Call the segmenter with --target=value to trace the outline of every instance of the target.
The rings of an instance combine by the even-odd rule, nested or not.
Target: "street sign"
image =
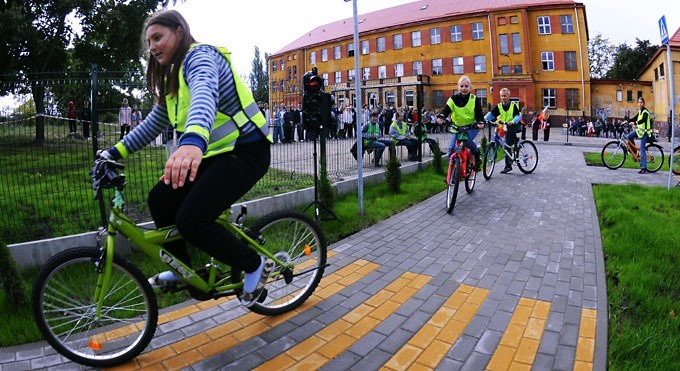
[[[660,18],[658,22],[660,34],[661,42],[662,45],[668,42],[669,38],[667,25],[665,15]]]

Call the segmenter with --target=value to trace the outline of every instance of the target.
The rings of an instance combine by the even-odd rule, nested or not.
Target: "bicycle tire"
[[[490,180],[493,174],[495,168],[497,151],[496,150],[496,144],[497,143],[493,142],[488,145],[484,155],[483,166],[484,164],[483,171],[483,175],[486,180]]]
[[[97,321],[93,315],[97,305],[93,300],[99,274],[95,263],[101,255],[100,249],[93,247],[77,247],[59,253],[48,260],[38,273],[32,292],[32,306],[34,318],[39,329],[49,344],[58,352],[74,362],[93,367],[109,367],[121,364],[130,360],[138,355],[146,348],[153,337],[157,326],[158,310],[156,297],[146,278],[139,269],[121,257],[114,256],[111,275],[111,283],[102,307],[102,319]]]
[[[318,224],[306,214],[295,211],[279,211],[267,215],[258,220],[250,229],[253,234],[262,236],[265,242],[263,246],[283,261],[296,263],[292,275],[293,279],[288,283],[283,274],[274,274],[265,285],[268,294],[262,303],[258,302],[249,308],[253,312],[263,315],[278,315],[297,308],[308,299],[317,287],[323,275],[327,260],[327,249],[326,240]],[[274,273],[281,272],[281,267],[275,266]]]
[[[516,154],[516,162],[521,172],[525,174],[530,174],[536,169],[539,159],[537,148],[533,142],[526,140],[519,142]]]
[[[621,146],[619,141],[611,141],[604,145],[601,153],[601,157],[603,165],[608,168],[612,170],[616,170],[622,166],[626,159],[627,154],[627,150]]]
[[[671,165],[672,172],[676,175],[680,175],[680,146],[677,146],[673,151],[673,161]]]
[[[465,187],[467,194],[473,193],[476,180],[477,173],[474,168],[474,157],[470,152],[467,157],[466,163],[466,167],[467,173],[465,176]]]
[[[447,213],[451,214],[454,209],[459,187],[460,175],[461,167],[460,162],[460,158],[456,157],[449,160],[454,162],[450,166],[451,171],[450,181],[447,185],[446,205],[447,209]]]
[[[664,154],[663,149],[659,144],[651,143],[653,144],[648,144],[645,148],[647,154],[646,157],[647,162],[646,165],[648,171],[653,173],[658,171],[663,165],[664,161]]]

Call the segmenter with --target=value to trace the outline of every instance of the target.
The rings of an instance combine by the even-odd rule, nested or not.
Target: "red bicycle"
[[[448,172],[446,180],[447,188],[446,205],[447,209],[447,213],[451,214],[455,206],[459,185],[461,178],[465,179],[465,188],[467,193],[473,192],[477,173],[474,166],[474,157],[468,143],[469,139],[468,131],[472,126],[465,126],[461,127],[453,126],[457,132],[456,144],[453,152],[449,160]]]

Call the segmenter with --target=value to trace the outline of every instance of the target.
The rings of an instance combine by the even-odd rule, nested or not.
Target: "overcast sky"
[[[232,59],[241,76],[249,74],[254,56],[254,47],[258,46],[262,60],[265,52],[273,53],[318,26],[339,20],[353,17],[353,1],[335,0],[293,0],[283,1],[261,0],[234,1],[214,0],[188,0],[176,7],[187,19],[195,37],[200,41],[227,47],[232,53]],[[666,16],[670,36],[680,27],[680,0],[649,0],[645,1],[621,0],[582,0],[586,7],[589,35],[593,37],[600,33],[616,46],[624,42],[635,47],[635,39],[648,40],[654,44],[660,44],[658,21],[662,14]],[[357,0],[358,13],[361,14],[411,2],[414,0]]]

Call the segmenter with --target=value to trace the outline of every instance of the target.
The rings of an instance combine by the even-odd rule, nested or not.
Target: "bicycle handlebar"
[[[122,188],[125,184],[125,174],[118,174],[118,169],[124,169],[124,165],[115,161],[106,159],[98,156],[94,161],[93,167],[90,171],[90,175],[92,180],[92,187],[95,191],[95,199],[101,198],[102,189],[115,188]]]

